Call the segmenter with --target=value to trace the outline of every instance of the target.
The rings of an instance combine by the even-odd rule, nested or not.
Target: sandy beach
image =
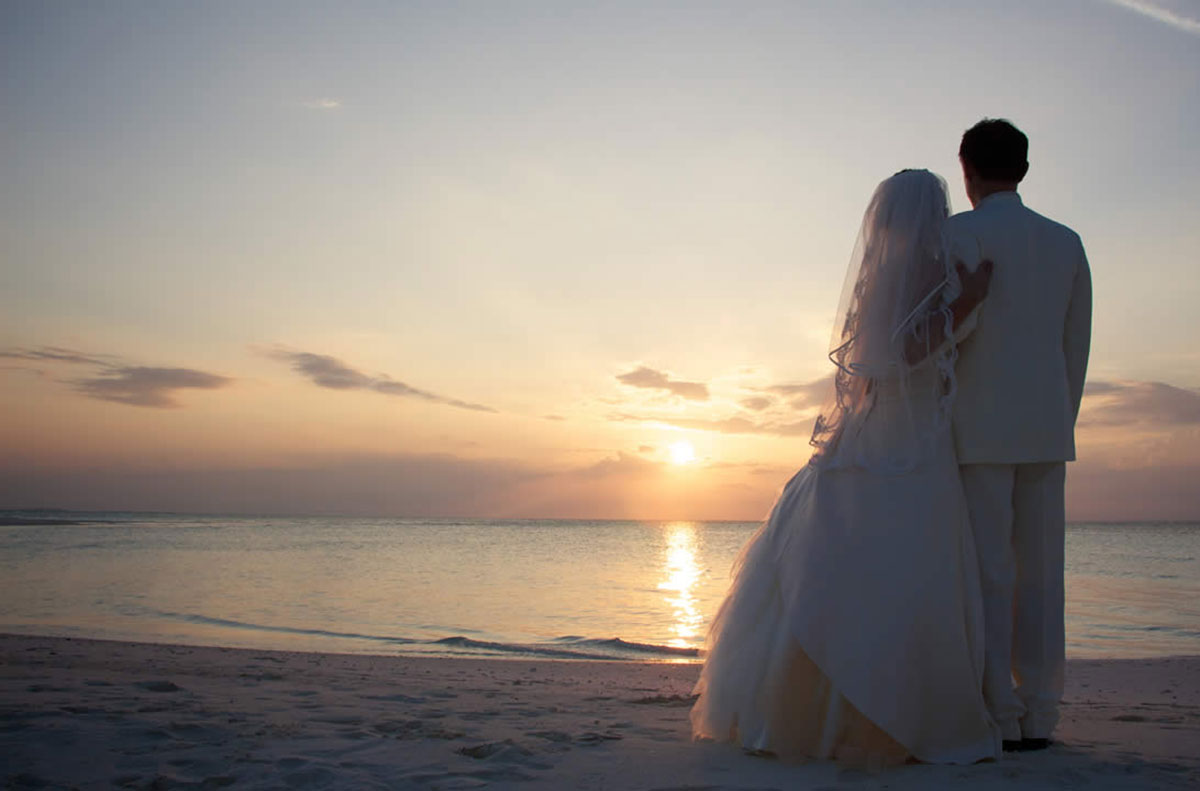
[[[696,665],[394,657],[285,652],[0,635],[0,779],[6,788],[388,788],[393,789],[548,788],[669,790],[887,788],[1139,789],[1196,787],[1200,780],[1200,657],[1130,660],[1071,660],[1059,743],[1043,753],[1005,755],[1001,761],[967,767],[911,766],[875,775],[822,763],[795,765],[745,754],[731,746],[690,742],[687,716]]]

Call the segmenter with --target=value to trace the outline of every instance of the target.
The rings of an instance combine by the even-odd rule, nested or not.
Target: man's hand
[[[969,271],[961,260],[955,260],[955,268],[961,283],[961,293],[949,306],[952,318],[953,331],[957,329],[971,312],[987,296],[993,269],[993,261],[984,259],[974,272]],[[905,343],[904,355],[907,362],[912,365],[919,363],[947,340],[944,322],[934,320],[929,322],[927,336],[909,335]]]
[[[961,294],[956,302],[963,302],[964,315],[981,302],[987,295],[993,270],[993,261],[984,258],[975,271],[971,272],[962,261],[955,260],[955,268],[961,282]]]

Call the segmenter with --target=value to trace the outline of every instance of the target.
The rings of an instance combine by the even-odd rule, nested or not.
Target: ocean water
[[[729,585],[731,564],[758,524],[713,522],[524,521],[245,517],[130,513],[0,512],[0,631],[192,644],[364,653],[697,661],[707,626]],[[1200,524],[1071,524],[1067,536],[1067,607],[1068,655],[1084,657],[1125,657],[1200,654]]]

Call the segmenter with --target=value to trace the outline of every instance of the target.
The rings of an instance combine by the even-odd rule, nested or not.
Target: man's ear
[[[962,168],[964,180],[968,182],[978,181],[979,177],[978,172],[974,166],[971,163],[964,159],[960,158],[960,163]]]

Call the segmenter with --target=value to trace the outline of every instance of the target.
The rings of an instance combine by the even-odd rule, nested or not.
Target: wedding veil
[[[933,345],[932,337],[951,338],[953,326],[949,304],[959,291],[958,279],[944,252],[942,230],[950,209],[945,181],[927,170],[903,170],[878,185],[866,210],[843,289],[828,355],[835,366],[833,392],[817,419],[811,439],[815,463],[828,467],[861,467],[886,472],[904,472],[926,456],[939,432],[948,427],[954,391],[954,344]],[[930,334],[932,322],[944,322],[943,333]]]

